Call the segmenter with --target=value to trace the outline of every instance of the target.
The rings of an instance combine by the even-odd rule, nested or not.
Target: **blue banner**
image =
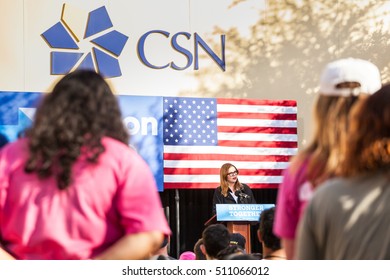
[[[131,135],[130,141],[129,145],[133,147],[144,159],[148,164],[154,175],[157,185],[159,191],[163,191],[164,187],[163,176],[163,171],[162,118],[163,114],[162,97],[140,96],[119,95],[118,99],[122,114],[124,123]],[[0,133],[10,142],[15,141],[23,132],[27,128],[31,126],[37,106],[43,94],[30,92],[0,92]]]

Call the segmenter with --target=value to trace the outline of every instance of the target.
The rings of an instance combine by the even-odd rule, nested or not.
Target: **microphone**
[[[240,190],[237,190],[235,193],[236,196],[239,197],[246,199],[250,197],[250,196]]]

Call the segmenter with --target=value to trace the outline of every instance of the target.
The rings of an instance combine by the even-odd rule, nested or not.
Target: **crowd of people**
[[[117,100],[106,81],[98,74],[89,70],[77,70],[63,77],[55,86],[50,94],[45,95],[36,112],[33,124],[18,141],[4,144],[0,151],[0,259],[141,259],[172,260],[168,253],[171,231],[164,213],[153,176],[145,161],[128,146],[129,136],[123,125]],[[317,99],[313,112],[313,119],[316,126],[311,142],[294,157],[283,174],[277,197],[276,206],[262,211],[258,223],[257,236],[262,248],[260,254],[254,254],[245,250],[246,238],[239,234],[230,232],[224,223],[207,225],[192,251],[183,251],[178,260],[232,260],[237,259],[256,260],[315,259],[390,259],[389,225],[390,171],[390,85],[382,85],[379,69],[369,61],[353,58],[334,60],[326,65],[321,75]],[[238,180],[239,170],[233,163],[224,163],[220,169],[220,184],[215,190],[212,203],[214,215],[218,204],[257,204],[250,186]]]

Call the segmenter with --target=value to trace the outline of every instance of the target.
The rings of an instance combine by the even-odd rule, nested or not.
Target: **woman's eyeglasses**
[[[228,176],[232,177],[238,175],[238,171],[233,171],[235,172],[231,172],[227,174]]]

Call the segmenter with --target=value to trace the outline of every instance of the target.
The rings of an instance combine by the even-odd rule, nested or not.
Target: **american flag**
[[[229,162],[235,165],[239,171],[239,180],[253,188],[276,188],[281,181],[282,170],[287,167],[290,157],[297,153],[297,112],[296,101],[288,100],[259,100],[245,99],[203,98],[163,97],[163,130],[164,152],[164,188],[168,189],[177,188],[216,188],[219,184],[219,170],[224,163]]]

